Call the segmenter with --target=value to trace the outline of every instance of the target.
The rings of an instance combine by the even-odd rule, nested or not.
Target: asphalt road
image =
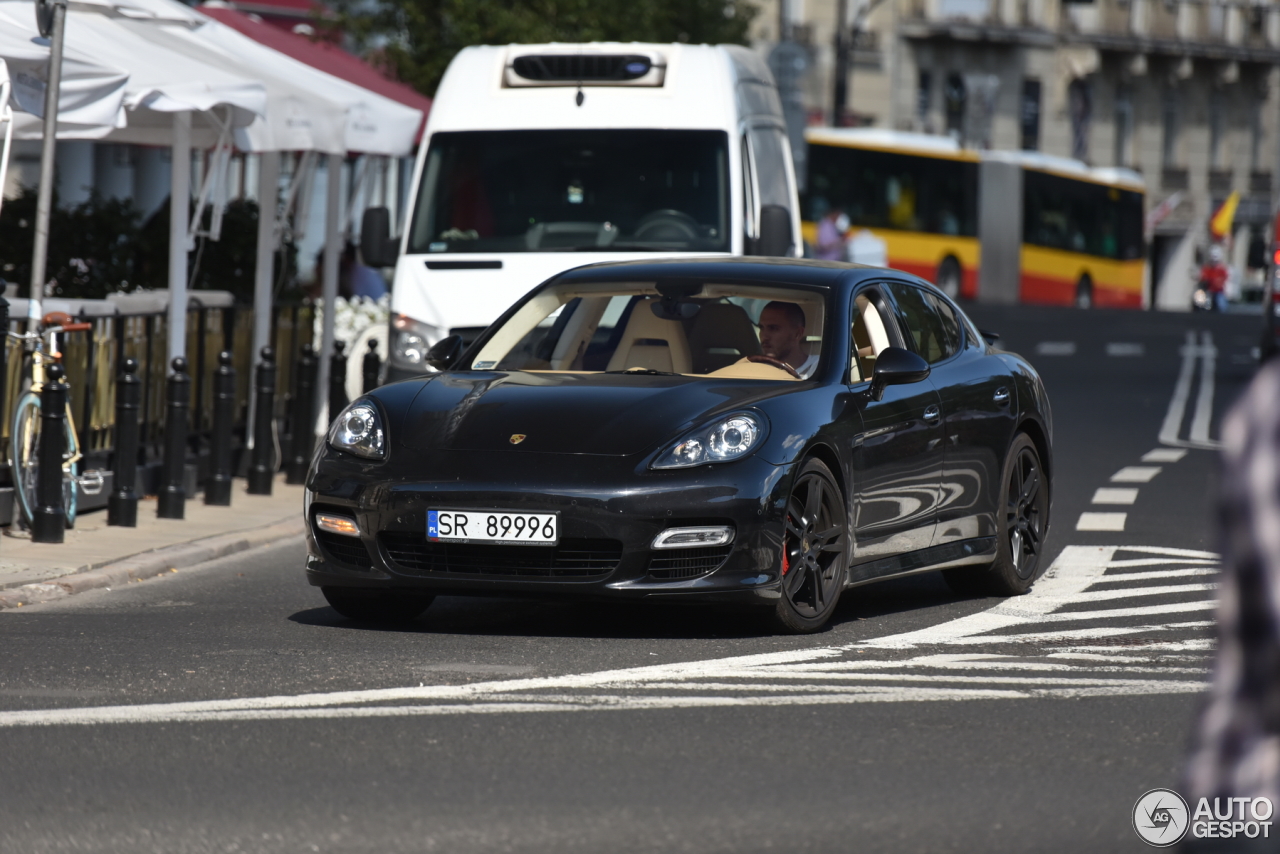
[[[155,580],[0,614],[0,852],[539,852],[1146,851],[1130,826],[1132,804],[1148,788],[1175,785],[1212,650],[1214,451],[1221,416],[1254,372],[1255,318],[975,307],[974,319],[1038,364],[1050,392],[1056,422],[1051,575],[1014,603],[956,597],[933,573],[847,593],[828,632],[802,638],[772,636],[734,611],[690,607],[441,599],[409,629],[381,630],[342,621],[303,580],[301,547],[281,545]]]

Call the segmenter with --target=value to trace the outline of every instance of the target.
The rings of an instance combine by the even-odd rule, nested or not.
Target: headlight
[[[742,412],[730,415],[712,424],[691,432],[663,452],[651,466],[656,469],[682,468],[708,463],[731,461],[745,456],[761,443],[766,433],[765,423],[762,417],[754,413]]]
[[[335,420],[329,430],[327,441],[332,448],[370,459],[385,459],[385,436],[380,417],[375,407],[367,402],[357,402],[347,407]]]
[[[392,317],[390,333],[390,360],[399,366],[414,369],[426,369],[426,355],[436,336],[436,328],[420,322],[406,315],[398,314]]]

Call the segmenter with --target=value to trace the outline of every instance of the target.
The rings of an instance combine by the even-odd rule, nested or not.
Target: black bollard
[[[330,365],[328,409],[326,422],[331,424],[333,420],[350,402],[346,392],[346,378],[348,366],[348,358],[345,353],[345,342],[335,340],[334,349]]]
[[[162,484],[159,496],[157,518],[184,519],[185,491],[184,487],[191,380],[187,372],[187,361],[181,357],[175,357],[171,364],[173,371],[168,378]]]
[[[276,371],[273,349],[268,346],[261,349],[261,360],[257,367],[255,413],[253,432],[254,443],[248,475],[248,494],[267,495],[272,494],[274,443],[274,418]]]
[[[363,358],[362,367],[363,382],[362,393],[368,393],[378,386],[378,378],[381,367],[381,361],[377,352],[377,339],[369,339],[368,344],[368,349]]]
[[[315,400],[318,359],[312,346],[308,343],[302,347],[298,362],[292,420],[293,427],[290,445],[290,457],[286,466],[286,484],[304,484],[313,449],[316,414]]]
[[[205,505],[230,506],[232,481],[231,462],[232,425],[235,398],[235,373],[232,353],[224,350],[218,357],[219,365],[213,376],[213,416],[212,427],[211,470],[205,488]]]
[[[68,387],[62,380],[66,373],[61,365],[55,363],[46,368],[46,380],[41,391],[41,419],[38,449],[38,462],[36,502],[32,524],[32,541],[40,543],[64,543],[66,522],[63,487],[64,472],[62,466],[65,451],[66,433],[65,417]]]
[[[141,406],[141,381],[137,374],[138,362],[131,358],[125,358],[117,385],[115,432],[114,489],[108,500],[108,525],[115,526],[136,527],[138,497],[135,490],[137,476],[139,433],[139,413]]]

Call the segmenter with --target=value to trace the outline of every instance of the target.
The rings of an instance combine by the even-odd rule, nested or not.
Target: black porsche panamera
[[[567,271],[533,290],[467,348],[447,337],[429,355],[440,372],[383,386],[355,401],[335,420],[308,473],[308,577],[338,612],[352,619],[401,620],[418,616],[437,595],[515,595],[714,599],[768,607],[785,631],[812,632],[825,625],[844,589],[880,579],[939,569],[957,590],[1012,596],[1027,591],[1043,568],[1040,556],[1049,520],[1052,461],[1050,408],[1041,380],[1025,359],[993,347],[956,305],[929,283],[893,270],[801,260],[709,259],[596,264]]]

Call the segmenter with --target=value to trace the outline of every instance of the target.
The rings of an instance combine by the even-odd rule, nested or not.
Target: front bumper
[[[763,602],[777,600],[779,553],[789,469],[754,458],[678,471],[648,472],[638,458],[526,453],[428,452],[412,463],[413,473],[403,471],[406,465],[372,464],[323,448],[308,479],[307,576],[312,585],[415,589],[453,595],[633,598],[678,597]],[[428,509],[505,510],[560,513],[559,547],[432,544],[425,538]],[[736,537],[730,546],[676,550],[650,550],[654,537],[669,526],[733,525]],[[321,511],[355,518],[361,536],[349,537],[316,530],[315,515]]]

